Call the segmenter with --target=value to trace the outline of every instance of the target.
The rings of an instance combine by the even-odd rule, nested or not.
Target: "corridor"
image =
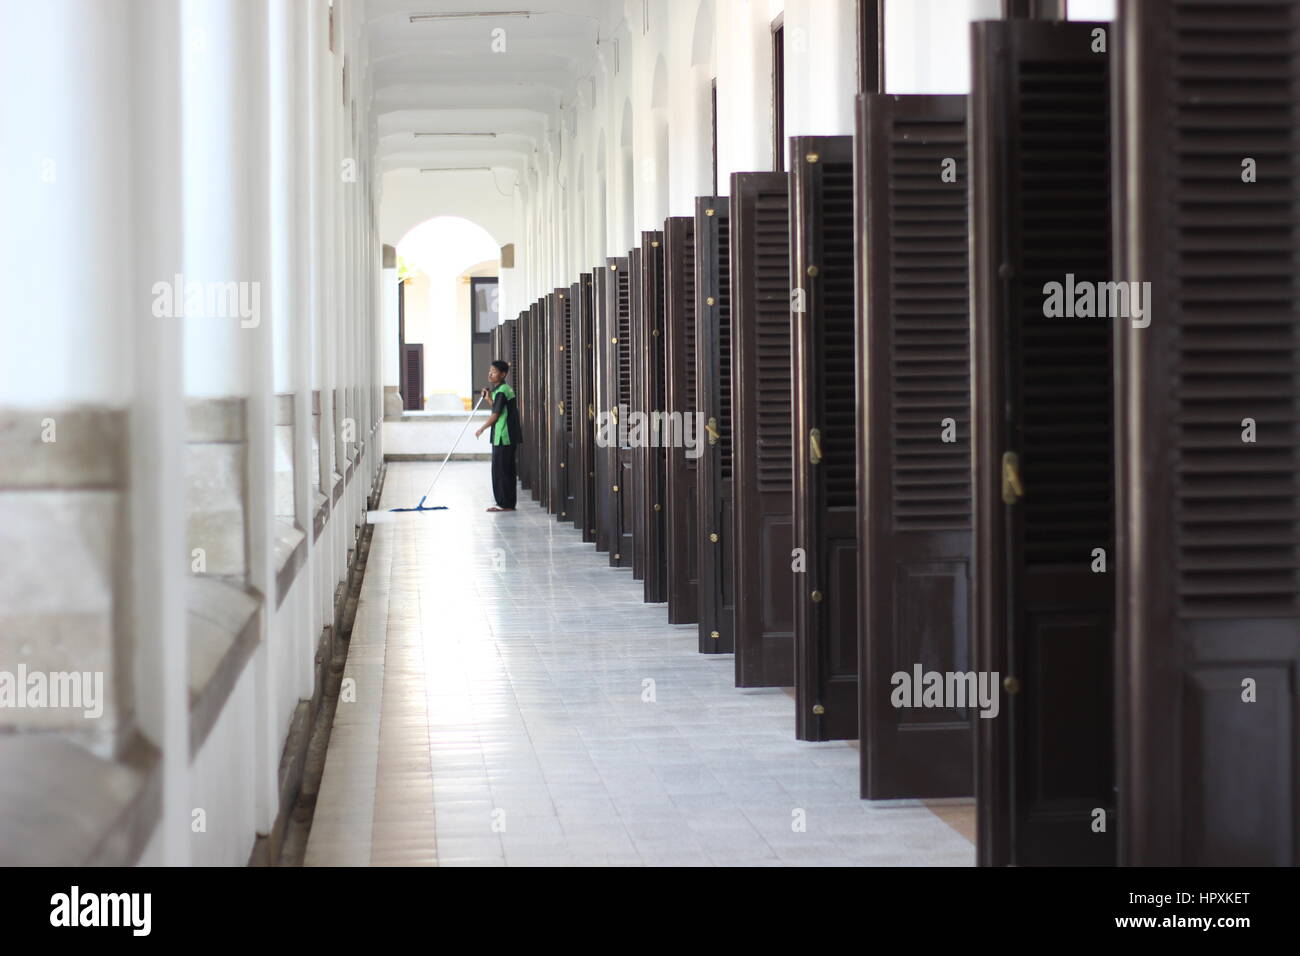
[[[614,569],[570,527],[559,525],[523,493],[516,515],[488,515],[488,464],[453,461],[429,501],[448,511],[378,515],[344,676],[355,681],[356,701],[339,703],[306,857],[306,865],[973,865],[973,801],[860,801],[857,741],[812,743],[793,740],[794,702],[785,689],[735,689],[732,656],[696,653],[696,625],[669,626],[665,606],[645,604],[630,569]],[[438,465],[390,462],[381,508],[414,505]]]

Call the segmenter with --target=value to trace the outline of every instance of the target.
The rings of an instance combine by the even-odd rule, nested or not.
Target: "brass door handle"
[[[814,465],[818,464],[822,461],[823,455],[821,444],[821,437],[819,428],[812,428],[809,433],[810,463]]]
[[[717,426],[717,422],[716,418],[710,417],[705,427],[709,437],[709,445],[716,445],[720,438],[720,433]]]
[[[1005,452],[1002,459],[1002,497],[1005,504],[1014,504],[1026,494],[1021,480],[1018,455],[1013,452]]]
[[[613,421],[616,425],[618,422],[618,409],[617,405],[611,408],[610,413]]]
[[[557,403],[558,410],[560,415],[564,415],[565,409],[563,401]]]
[[[595,414],[594,411],[594,405],[589,403],[588,410],[588,415],[589,421],[594,421]]]

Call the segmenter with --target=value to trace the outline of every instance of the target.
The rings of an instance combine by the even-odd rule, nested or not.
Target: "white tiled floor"
[[[521,492],[519,513],[492,515],[488,464],[450,463],[428,503],[449,505],[449,511],[395,515],[376,526],[345,675],[356,680],[356,701],[339,705],[306,858],[307,865],[431,864],[442,865],[972,865],[972,844],[917,800],[870,805],[857,798],[858,752],[855,743],[806,743],[793,740],[793,701],[785,690],[742,691],[733,687],[733,657],[697,654],[695,626],[668,625],[665,605],[646,605],[629,569],[614,569],[572,527],[558,524]],[[381,506],[413,506],[437,467],[436,463],[391,463]]]

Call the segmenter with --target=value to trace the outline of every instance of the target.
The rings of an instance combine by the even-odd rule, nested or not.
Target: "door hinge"
[[[1002,458],[1002,496],[1004,503],[1009,505],[1014,504],[1026,494],[1021,480],[1018,455],[1013,452],[1005,452]]]
[[[812,428],[809,433],[810,463],[817,466],[822,460],[823,456],[821,444],[821,436],[819,428]]]

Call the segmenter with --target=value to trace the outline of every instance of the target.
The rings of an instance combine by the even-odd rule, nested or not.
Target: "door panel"
[[[569,350],[569,364],[571,404],[566,406],[567,422],[570,432],[569,491],[568,512],[570,519],[582,535],[584,542],[593,540],[594,536],[590,529],[588,505],[590,494],[590,421],[587,410],[591,403],[590,380],[591,333],[590,324],[590,274],[584,272],[570,288],[571,328],[571,346]]]
[[[664,247],[666,410],[681,414],[683,422],[702,411],[697,385],[695,274],[695,222],[691,216],[671,217],[665,222]],[[665,540],[669,623],[677,624],[696,623],[699,619],[698,505],[697,496],[699,457],[706,449],[704,434],[691,433],[700,446],[689,453],[678,441],[666,449]]]
[[[636,552],[641,558],[645,601],[650,604],[667,602],[667,576],[665,538],[666,449],[654,438],[657,429],[652,418],[665,410],[664,261],[663,233],[659,231],[642,232],[642,247],[633,271],[634,293],[634,371],[636,407],[647,415],[648,442],[633,450],[634,460],[638,463],[635,500],[638,510]]]
[[[532,440],[531,428],[534,404],[531,394],[532,380],[529,371],[529,342],[533,321],[533,307],[521,311],[517,321],[516,338],[516,363],[512,372],[514,389],[516,393],[523,440],[522,446],[516,453],[516,467],[521,487],[531,493],[532,483],[532,462],[535,455],[530,444]]]
[[[649,478],[647,473],[648,457],[644,444],[631,445],[636,412],[647,413],[648,409],[644,407],[648,367],[647,345],[648,327],[643,310],[644,260],[646,251],[639,247],[629,252],[629,275],[631,348],[630,353],[630,401],[627,408],[628,457],[632,478],[627,487],[632,491],[626,503],[630,508],[632,535],[631,540],[633,579],[645,581],[647,557],[646,550],[649,535],[646,519]]]
[[[562,350],[567,309],[565,291],[558,289],[547,295],[547,327],[545,344],[547,387],[545,415],[547,433],[544,437],[548,452],[546,509],[558,518],[564,493],[562,485],[563,471],[561,467],[564,454],[564,417],[560,407],[565,387],[563,354]]]
[[[923,672],[969,672],[972,668],[969,621],[970,526],[970,381],[966,117],[965,96],[867,94],[858,99],[856,212],[861,320],[857,363],[862,410],[858,468],[861,560],[860,680],[861,796],[872,799],[964,796],[973,793],[973,739],[968,708],[894,708],[892,676],[921,664]],[[952,176],[941,175],[950,158]]]
[[[782,173],[733,173],[731,188],[731,267],[734,322],[731,359],[734,420],[735,539],[718,543],[731,548],[735,571],[736,682],[738,687],[792,686],[794,678],[794,642],[792,562],[793,534],[792,504],[790,242],[788,177]]]
[[[803,297],[802,307],[794,309],[791,341],[794,481],[794,544],[806,552],[806,571],[794,574],[796,738],[807,740],[852,739],[858,737],[858,699],[857,438],[855,351],[853,180],[853,140],[850,136],[795,137],[790,140],[792,276]]]
[[[611,340],[616,335],[615,310],[612,276],[617,260],[609,260],[605,266],[597,268],[593,274],[594,337],[593,362],[594,411],[597,418],[593,420],[593,447],[594,479],[593,494],[597,552],[609,552],[615,526],[613,486],[616,482],[616,448],[599,427],[602,414],[607,414],[616,402],[616,388],[613,364],[614,350]]]
[[[610,434],[609,467],[611,479],[608,489],[610,565],[616,567],[633,567],[634,500],[631,450],[625,443],[626,437],[627,413],[632,408],[631,313],[631,299],[629,257],[610,259],[606,293],[609,322],[608,355],[607,363],[610,377],[607,410],[616,416],[616,423]]]
[[[730,281],[730,201],[725,197],[699,197],[696,203],[695,230],[695,261],[696,359],[700,409],[705,416],[709,434],[697,468],[697,534],[694,546],[699,570],[699,649],[701,653],[732,653],[735,648],[735,589],[733,549],[719,544],[735,540],[734,509],[731,339],[732,331]],[[710,537],[716,533],[718,544]]]
[[[583,542],[595,543],[597,534],[595,501],[596,477],[596,451],[594,436],[594,418],[598,404],[596,392],[596,369],[599,339],[595,319],[597,301],[596,278],[603,270],[596,269],[591,273],[584,273],[578,284],[579,330],[580,343],[575,355],[581,370],[577,378],[580,389],[576,410],[575,427],[579,436],[578,447],[581,481],[581,529]]]
[[[1005,688],[997,718],[976,718],[979,861],[984,865],[1109,864],[1115,861],[1112,683],[1113,577],[1092,571],[1095,548],[1113,554],[1113,442],[1111,326],[1105,319],[1046,317],[1044,286],[1050,282],[1104,282],[1110,278],[1109,99],[1107,54],[1091,52],[1093,23],[977,22],[970,129],[973,241],[971,252],[974,439],[974,641],[978,670],[997,673]]]
[[[1121,3],[1114,31],[1120,139],[1117,156],[1119,203],[1127,213],[1117,225],[1116,279],[1150,280],[1149,328],[1116,325],[1118,502],[1121,519],[1115,566],[1119,590],[1117,636],[1121,863],[1146,866],[1295,866],[1300,863],[1300,536],[1300,331],[1300,151],[1296,147],[1300,82],[1300,6],[1283,0],[1248,3]],[[1257,183],[1243,183],[1243,158],[1258,163]],[[1242,441],[1245,419],[1255,421],[1255,442]],[[1254,702],[1246,702],[1247,681],[1254,681]]]

